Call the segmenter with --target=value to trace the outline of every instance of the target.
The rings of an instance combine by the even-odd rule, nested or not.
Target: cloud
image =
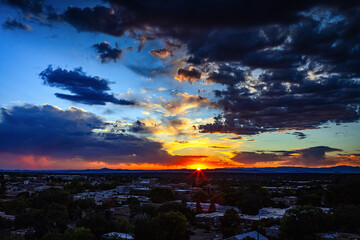
[[[127,130],[134,133],[145,134],[149,134],[153,135],[164,134],[172,136],[182,136],[196,134],[196,129],[193,129],[192,124],[190,120],[186,118],[177,118],[173,117],[163,118],[162,121],[157,121],[150,117],[142,119],[140,119],[134,122]]]
[[[300,140],[304,139],[308,136],[302,132],[294,132],[290,134],[295,136]]]
[[[235,136],[237,137],[233,137],[225,138],[228,140],[241,140],[244,138],[241,136]]]
[[[119,122],[110,122],[92,113],[73,107],[66,110],[50,105],[39,106],[27,104],[22,106],[15,106],[8,109],[2,109],[0,113],[0,163],[3,168],[12,169],[17,168],[34,169],[55,167],[60,168],[82,168],[103,166],[119,166],[126,167],[125,163],[132,168],[151,167],[159,168],[170,167],[185,167],[189,164],[194,164],[200,159],[208,158],[203,155],[171,155],[164,148],[162,143],[145,138],[123,133],[123,125]],[[175,120],[170,123],[177,127],[182,124],[182,120]]]
[[[115,126],[108,123],[103,119],[93,114],[77,108],[73,107],[67,110],[62,110],[56,107],[49,105],[40,106],[30,105],[12,107],[9,109],[2,109],[0,127],[0,152],[5,152],[15,154],[46,156],[61,159],[83,159],[87,161],[122,162],[166,162],[170,157],[160,143],[143,138],[139,138],[132,135],[114,132]]]
[[[188,0],[164,3],[160,0],[149,1],[133,0],[107,0],[106,5],[86,8],[69,7],[58,18],[75,27],[78,31],[97,32],[119,37],[126,35],[138,41],[140,51],[149,41],[163,41],[165,47],[152,52],[157,56],[164,56],[168,54],[164,49],[172,51],[182,48],[186,56],[183,64],[174,64],[169,68],[127,64],[127,66],[135,72],[148,77],[175,74],[176,69],[178,81],[193,83],[199,81],[203,77],[209,81],[224,85],[214,92],[217,99],[216,105],[222,112],[214,118],[214,122],[200,125],[199,130],[204,133],[226,133],[244,135],[251,135],[269,132],[294,130],[298,132],[308,129],[318,128],[327,123],[338,123],[355,122],[359,120],[360,70],[360,37],[359,33],[360,19],[360,1],[327,1],[319,0],[291,3],[280,0],[257,0],[249,2],[241,1],[200,0],[195,2]],[[197,97],[188,97],[161,105],[169,116],[188,113],[188,109],[194,109],[211,103],[204,104],[208,99]],[[31,4],[22,4],[27,1],[6,1],[23,9],[31,9]],[[76,92],[76,95],[58,95],[64,98],[83,97]],[[107,94],[112,100],[100,102],[115,102],[113,95]],[[297,134],[301,139],[303,135]]]
[[[5,0],[1,2],[9,5],[13,7],[19,8],[23,13],[27,14],[31,14],[38,15],[42,14],[47,10],[49,10],[53,8],[49,5],[46,5],[44,0]]]
[[[122,17],[115,13],[114,9],[109,8],[101,6],[97,6],[93,8],[87,7],[83,9],[75,7],[70,7],[59,17],[63,20],[67,22],[73,26],[79,31],[98,32],[108,34],[114,36],[121,36],[125,33],[124,24]]]
[[[149,88],[141,89],[141,92],[144,93],[159,92],[167,91],[167,89],[163,87],[158,87],[160,88]]]
[[[154,125],[150,127],[151,126],[145,126],[147,125],[139,120],[137,120],[130,126],[128,130],[131,132],[136,133],[154,134],[156,131],[156,126],[158,125],[154,124]]]
[[[246,78],[246,71],[240,68],[242,66],[237,66],[226,64],[221,64],[216,71],[214,71],[210,72],[208,76],[207,81],[221,84],[233,86],[238,83],[241,82],[245,82]]]
[[[252,165],[257,163],[270,162],[274,162],[283,161],[279,155],[274,153],[253,152],[234,152],[235,155],[230,159],[236,162],[248,165]]]
[[[70,91],[73,95],[58,93],[54,94],[59,98],[90,105],[104,105],[107,103],[111,103],[121,105],[134,105],[134,102],[122,99],[115,98],[115,96],[106,92],[110,90],[109,86],[110,82],[109,81],[96,76],[96,77],[87,76],[82,70],[81,68],[75,68],[73,71],[59,68],[53,69],[51,65],[39,74],[44,84],[52,87],[56,87],[61,89]]]
[[[174,166],[186,167],[186,163],[193,163],[200,158],[204,158],[208,156],[188,155],[171,155],[164,148],[162,143],[145,138],[123,133],[123,125],[118,122],[110,122],[92,113],[73,107],[63,110],[55,106],[48,105],[38,106],[30,104],[1,110],[0,119],[0,164],[4,167],[12,169],[22,167],[28,169],[50,168],[55,166],[57,168],[85,168],[91,166],[118,166],[122,164],[129,164],[135,168],[150,166],[160,168]],[[14,162],[6,162],[5,158]]]
[[[97,52],[97,53],[101,54],[97,57],[102,60],[100,61],[103,63],[107,63],[111,61],[117,62],[115,61],[119,59],[120,59],[122,55],[123,51],[121,49],[117,48],[112,48],[108,42],[104,41],[104,42],[96,44],[93,45],[93,48],[95,48]]]
[[[151,53],[155,58],[164,60],[165,59],[169,56],[172,56],[172,51],[167,49],[153,49],[150,51],[150,55]]]
[[[182,68],[178,69],[177,76],[174,78],[181,82],[185,81],[190,82],[194,82],[198,81],[201,77],[201,72],[196,69],[192,67],[190,67],[189,70],[183,69]]]
[[[219,149],[226,149],[231,147],[227,146],[224,146],[212,145],[207,147],[210,147],[208,148]]]
[[[360,82],[353,80],[335,76],[331,77],[322,77],[315,81],[308,79],[303,79],[302,84],[297,84],[287,85],[286,83],[272,82],[265,82],[256,86],[257,91],[252,91],[252,86],[228,87],[227,89],[215,92],[216,96],[220,99],[217,103],[224,111],[222,114],[214,118],[214,123],[211,123],[199,126],[200,131],[206,133],[231,133],[243,135],[252,135],[265,132],[312,129],[317,128],[322,124],[331,122],[335,123],[354,122],[360,119],[358,108],[360,101],[356,96],[360,94]]]
[[[223,84],[227,89],[214,91],[223,112],[214,119],[214,123],[199,126],[199,131],[206,133],[218,132],[251,135],[265,132],[312,129],[329,122],[336,123],[359,121],[359,92],[360,62],[359,33],[360,18],[358,1],[304,1],[293,4],[285,1],[274,1],[257,0],[253,2],[236,1],[202,0],[194,2],[189,0],[167,3],[157,0],[149,2],[137,0],[131,1],[127,0],[123,1],[108,0],[108,7],[97,6],[93,8],[68,8],[63,15],[63,19],[81,31],[99,32],[115,36],[123,36],[125,32],[141,42],[141,48],[148,41],[160,40],[164,42],[165,48],[169,50],[167,42],[175,42],[186,51],[186,66],[192,65],[189,69],[179,65],[176,80],[193,83],[197,81],[203,76],[207,76],[207,81]],[[162,69],[145,69],[140,66],[130,66],[135,71],[145,76],[166,75]],[[155,49],[154,54],[169,54],[161,49]]]
[[[184,115],[191,109],[198,109],[202,107],[206,107],[208,106],[213,108],[216,107],[215,103],[207,98],[208,97],[201,97],[200,95],[196,95],[185,93],[176,93],[177,100],[171,100],[164,103],[162,103],[162,106],[167,112],[164,114],[170,116],[180,115]]]
[[[126,68],[127,67],[134,72],[139,75],[151,78],[158,76],[171,76],[175,70],[177,63],[167,62],[166,63],[165,67],[164,65],[158,66],[150,64],[146,65],[138,63],[136,64],[125,64]]]
[[[30,25],[23,24],[23,23],[15,19],[9,18],[2,25],[4,29],[15,30],[13,29],[18,29],[28,31],[32,31],[32,29]]]
[[[278,166],[280,165],[285,166],[301,166],[314,167],[329,166],[343,164],[347,163],[344,159],[338,156],[327,156],[326,153],[339,152],[344,151],[341,149],[333,148],[326,146],[316,146],[302,149],[298,149],[287,151],[266,151],[244,152],[233,152],[234,156],[230,159],[236,162],[246,165],[251,165],[253,166],[257,164],[271,166],[271,164]]]

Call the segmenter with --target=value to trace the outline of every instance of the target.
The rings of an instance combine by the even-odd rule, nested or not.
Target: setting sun
[[[195,170],[200,171],[201,171],[201,168],[199,167]]]

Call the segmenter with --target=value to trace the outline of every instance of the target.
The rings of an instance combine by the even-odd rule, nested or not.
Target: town
[[[247,174],[213,173],[198,169],[191,173],[161,173],[87,174],[20,173],[2,173],[1,178],[1,198],[0,205],[1,239],[40,239],[44,240],[77,239],[188,239],[194,240],[219,239],[235,240],[240,239],[360,239],[360,175],[324,174]]]

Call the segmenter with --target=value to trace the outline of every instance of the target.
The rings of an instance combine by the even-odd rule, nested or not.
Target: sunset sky
[[[243,0],[139,0],[69,1],[1,0],[0,5],[0,105],[0,169],[85,169],[102,168],[147,169],[296,166],[323,167],[342,165],[360,166],[360,1],[311,0],[305,1]]]

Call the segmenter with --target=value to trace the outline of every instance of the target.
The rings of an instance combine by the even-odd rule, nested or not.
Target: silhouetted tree
[[[229,237],[238,234],[240,231],[240,226],[241,220],[238,213],[232,208],[226,211],[222,219],[221,220],[221,230],[224,236],[225,237]]]

